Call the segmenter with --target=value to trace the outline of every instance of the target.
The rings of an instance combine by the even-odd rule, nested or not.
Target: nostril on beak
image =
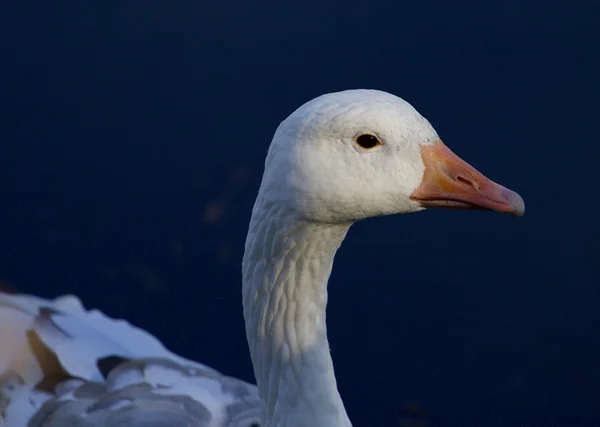
[[[467,185],[474,188],[478,190],[479,188],[479,186],[473,181],[465,178],[461,176],[457,176],[456,179],[456,181],[462,184]]]

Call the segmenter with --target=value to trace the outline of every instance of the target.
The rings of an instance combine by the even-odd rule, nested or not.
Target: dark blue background
[[[70,292],[111,315],[126,318],[156,334],[173,350],[233,375],[253,380],[243,329],[239,269],[245,233],[268,145],[276,125],[300,104],[321,93],[350,88],[379,88],[405,97],[431,121],[449,146],[485,174],[520,193],[528,205],[523,219],[482,212],[429,211],[421,214],[370,220],[356,225],[339,253],[330,285],[328,322],[339,387],[355,426],[397,425],[406,404],[418,405],[437,426],[600,426],[600,305],[597,216],[598,208],[598,118],[600,114],[600,3],[588,1],[479,1],[219,2],[130,0],[126,2],[4,2],[0,7],[1,72],[0,167],[0,280],[22,291],[49,296]]]

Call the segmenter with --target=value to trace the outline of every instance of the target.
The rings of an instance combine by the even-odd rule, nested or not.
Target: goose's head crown
[[[349,222],[373,216],[412,212],[428,207],[478,208],[495,210],[520,215],[524,209],[523,201],[517,194],[490,181],[456,156],[442,143],[432,125],[407,102],[389,93],[373,90],[348,90],[318,97],[301,106],[282,122],[276,131],[267,157],[260,196],[265,202],[275,203],[295,213],[303,219],[321,222]]]

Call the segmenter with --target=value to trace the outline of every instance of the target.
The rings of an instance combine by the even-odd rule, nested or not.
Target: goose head
[[[490,180],[456,155],[442,142],[431,124],[403,99],[385,92],[373,90],[350,90],[324,95],[307,102],[283,121],[277,129],[267,156],[262,186],[262,198],[285,207],[307,220],[321,222],[351,222],[369,217],[412,212],[431,207],[461,209],[481,209],[523,215],[525,203],[518,194]]]

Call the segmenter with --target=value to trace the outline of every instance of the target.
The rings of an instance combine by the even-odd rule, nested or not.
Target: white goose
[[[225,376],[205,366],[174,355],[149,334],[122,321],[115,321],[96,311],[86,311],[74,296],[49,301],[25,295],[1,295],[0,302],[0,371],[3,375],[2,416],[7,426],[196,426],[203,427],[260,425],[264,427],[331,427],[352,426],[338,392],[326,334],[327,285],[335,253],[353,222],[374,216],[414,212],[429,207],[493,210],[522,216],[525,204],[517,194],[493,182],[456,156],[442,143],[433,127],[406,101],[385,92],[370,90],[352,90],[320,96],[300,107],[278,126],[268,153],[262,182],[252,213],[243,261],[243,305],[247,337],[258,387]]]

